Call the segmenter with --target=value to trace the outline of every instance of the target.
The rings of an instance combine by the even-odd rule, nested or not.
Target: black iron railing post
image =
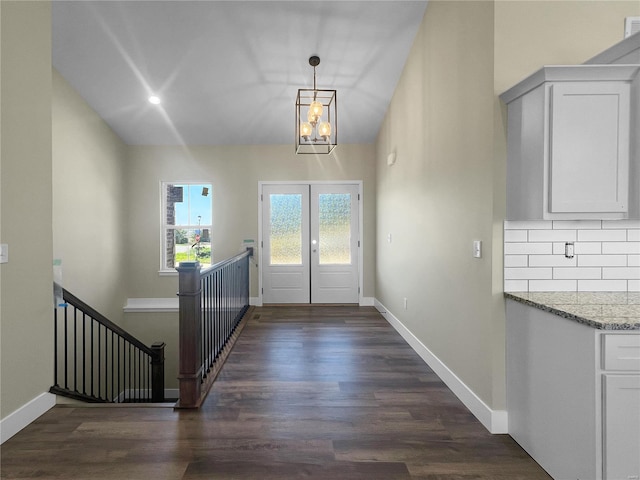
[[[151,388],[152,402],[164,402],[164,356],[165,342],[156,342],[151,345],[152,350],[154,354],[151,361]]]

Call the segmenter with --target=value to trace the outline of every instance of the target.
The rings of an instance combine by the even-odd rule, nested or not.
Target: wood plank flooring
[[[490,435],[396,332],[372,307],[270,307],[256,308],[200,411],[177,411],[167,408],[56,407],[1,446],[0,475],[2,479],[228,479],[420,480],[539,480],[551,478],[507,435]]]

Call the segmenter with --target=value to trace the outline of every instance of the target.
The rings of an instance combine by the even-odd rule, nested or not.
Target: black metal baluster
[[[77,370],[78,372],[77,359],[77,311],[78,310],[74,309],[73,321],[74,325],[74,334],[73,338],[74,338],[73,344],[74,350],[74,391],[76,392],[80,391],[78,389]]]
[[[114,343],[115,334],[112,330],[111,339],[111,395],[110,397],[112,402],[115,397],[115,383],[114,385],[115,377],[115,361],[114,354],[115,350]]]
[[[59,386],[58,381],[58,308],[54,306],[54,386],[57,387]]]
[[[121,338],[119,334],[117,337],[117,363],[118,367],[117,374],[117,390],[116,390],[118,402],[120,402],[121,382],[121,370],[122,366],[121,359],[121,350],[120,352]]]
[[[83,312],[82,321],[82,379],[82,393],[86,395],[86,320],[85,315]]]
[[[93,319],[90,319],[90,323],[91,327],[90,329],[91,337],[90,348],[91,352],[90,371],[90,376],[91,388],[90,390],[92,398],[94,395],[94,332]]]
[[[101,326],[98,322],[97,328],[98,330],[97,349],[98,347],[97,356],[97,390],[98,388],[97,394],[97,398],[101,398],[101,373],[102,368],[101,361]]]
[[[132,365],[131,367],[132,355],[131,350],[133,345],[129,344],[128,355],[128,364],[129,362],[128,371],[128,379],[127,386],[128,394],[125,396],[131,399],[131,371]]]
[[[65,310],[64,334],[64,388],[68,390],[68,325],[67,327],[68,321],[66,309]]]

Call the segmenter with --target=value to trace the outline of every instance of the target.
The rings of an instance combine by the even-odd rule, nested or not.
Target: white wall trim
[[[250,297],[249,305],[252,306],[256,306],[261,307],[262,305],[262,297],[260,296],[256,297]]]
[[[413,349],[441,379],[485,427],[491,434],[508,434],[508,423],[507,410],[492,410],[452,371],[435,355],[396,317],[380,302],[375,298],[375,307],[390,324],[394,327]]]
[[[44,392],[10,414],[0,421],[0,445],[9,439],[49,410],[56,404],[56,396],[48,392]]]
[[[375,298],[373,297],[362,297],[361,296],[359,305],[362,306],[375,306]]]
[[[128,298],[126,304],[123,309],[125,313],[135,312],[139,313],[146,312],[179,312],[179,300],[177,296],[176,297],[164,298]]]

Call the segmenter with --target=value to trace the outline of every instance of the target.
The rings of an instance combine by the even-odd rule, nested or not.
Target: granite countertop
[[[598,329],[609,330],[640,330],[640,292],[505,292],[505,297],[557,315]]]

